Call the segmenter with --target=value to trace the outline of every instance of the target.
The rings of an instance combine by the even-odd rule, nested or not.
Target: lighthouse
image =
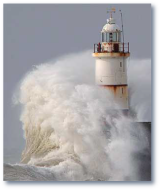
[[[129,47],[129,43],[124,43],[123,22],[122,18],[122,14],[120,11],[121,15],[122,26],[121,28],[116,24],[116,20],[112,17],[112,13],[115,13],[115,9],[113,7],[109,12],[110,13],[110,17],[111,18],[107,19],[107,22],[103,27],[101,31],[101,42],[94,44],[94,49],[93,56],[95,59],[96,64],[95,65],[95,78],[96,84],[105,88],[109,90],[112,94],[113,98],[118,105],[119,109],[126,110],[130,109],[129,108],[128,103],[128,94],[127,73],[127,63],[128,59],[130,56]]]

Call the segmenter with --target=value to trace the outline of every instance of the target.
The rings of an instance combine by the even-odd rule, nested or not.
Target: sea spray
[[[118,111],[118,105],[115,104],[109,91],[94,85],[94,64],[91,56],[91,52],[87,51],[76,55],[72,55],[64,57],[56,61],[36,66],[24,79],[21,84],[20,93],[18,100],[23,107],[21,119],[25,133],[26,146],[22,154],[22,163],[34,166],[48,168],[43,171],[49,170],[54,176],[53,180],[67,180],[71,181],[78,180],[82,181],[89,180],[99,180],[103,181],[112,180],[139,180],[138,165],[134,155],[144,152],[148,147],[148,141],[145,129],[139,125],[134,127],[132,118],[124,115],[120,110]],[[138,113],[138,109],[141,105],[136,102],[135,94],[143,93],[139,88],[136,92],[135,75],[128,76],[133,86],[133,95],[130,94],[132,109],[136,111],[139,119],[143,114]],[[145,65],[149,65],[147,60]],[[138,71],[135,66],[134,70]]]

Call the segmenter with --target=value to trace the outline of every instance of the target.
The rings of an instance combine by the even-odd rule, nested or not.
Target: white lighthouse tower
[[[128,94],[127,73],[127,60],[130,55],[129,48],[129,43],[124,43],[123,24],[122,25],[122,31],[120,28],[116,23],[115,19],[112,17],[112,13],[115,12],[115,9],[112,9],[108,12],[110,12],[110,17],[111,18],[107,19],[107,22],[102,29],[101,34],[101,40],[98,44],[94,44],[94,50],[93,57],[95,57],[96,61],[96,66],[95,70],[96,70],[95,74],[96,84],[110,90],[114,97],[115,103],[116,101],[119,106],[119,108],[123,110],[127,110],[128,108]],[[122,17],[122,12],[121,15]]]

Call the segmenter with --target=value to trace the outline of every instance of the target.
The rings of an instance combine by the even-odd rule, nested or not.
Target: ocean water
[[[130,111],[127,115],[118,109],[118,105],[113,100],[110,92],[105,89],[99,87],[94,84],[94,61],[91,57],[91,52],[87,51],[78,54],[74,54],[36,66],[26,75],[22,81],[18,91],[14,97],[14,103],[22,107],[22,111],[20,119],[23,126],[26,145],[22,153],[21,163],[15,164],[4,164],[4,180],[11,181],[109,181],[127,181],[150,180],[151,165],[150,156],[150,133],[143,123],[134,123],[137,121],[151,121],[151,81],[150,70],[151,66],[149,60],[135,60],[131,61],[128,69],[130,101]]]

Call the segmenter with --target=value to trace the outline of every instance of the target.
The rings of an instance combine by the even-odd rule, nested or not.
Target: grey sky
[[[106,10],[108,6],[107,4],[86,4],[88,5],[80,4],[77,5],[73,4],[64,4],[60,5],[56,4],[10,4],[6,4],[4,7],[4,138],[5,162],[13,162],[18,161],[19,156],[24,146],[24,141],[22,135],[22,127],[19,121],[19,111],[12,106],[12,97],[15,89],[19,82],[27,71],[31,70],[32,66],[38,64],[65,54],[76,52],[93,48],[93,44],[100,41],[100,32],[106,21],[107,17]],[[123,13],[124,23],[125,42],[130,42],[131,59],[134,58],[151,58],[151,4],[110,4],[109,8],[114,6],[117,10],[121,9]],[[120,25],[119,12],[114,15]],[[66,48],[62,48],[63,45]]]

